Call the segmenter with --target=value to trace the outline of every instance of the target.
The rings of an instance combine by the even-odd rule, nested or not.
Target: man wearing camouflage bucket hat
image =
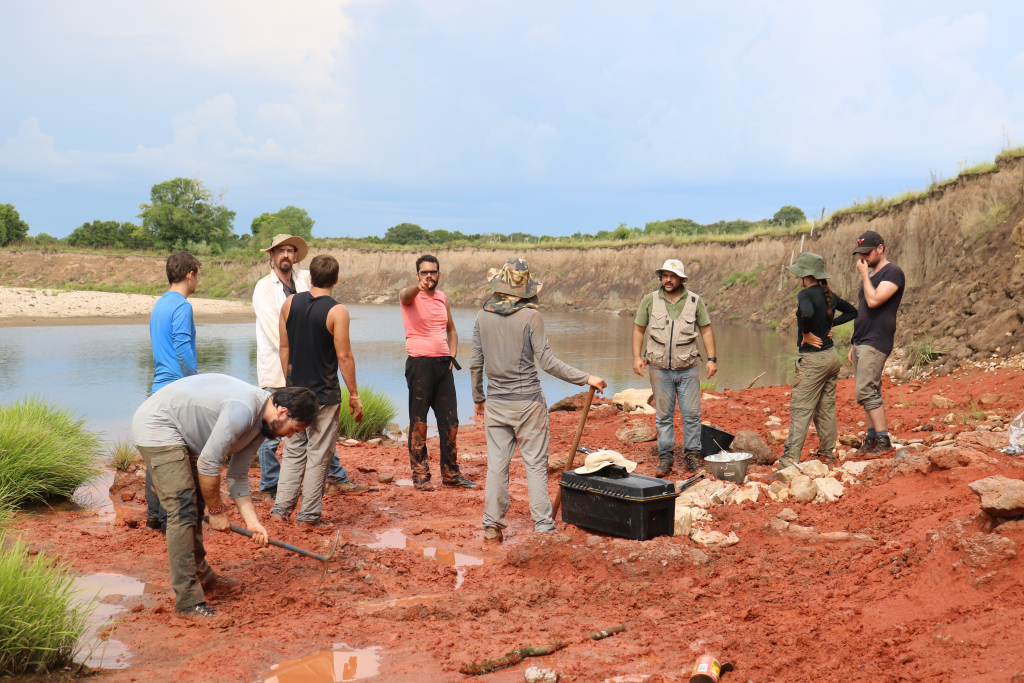
[[[697,340],[699,334],[704,343],[707,354],[706,373],[709,380],[717,371],[716,347],[710,319],[703,298],[684,287],[687,280],[682,262],[676,259],[669,259],[655,273],[660,279],[661,287],[643,298],[637,311],[632,339],[633,369],[636,374],[643,376],[645,366],[650,365],[651,383],[654,394],[658,438],[659,464],[655,472],[656,477],[663,478],[673,471],[675,436],[673,420],[677,398],[682,416],[687,467],[694,473],[699,469],[701,462],[701,441],[699,351]],[[643,348],[643,339],[649,326],[650,334],[647,345]]]
[[[548,411],[538,376],[537,367],[558,378],[576,385],[588,384],[601,392],[607,385],[604,380],[571,367],[555,357],[547,340],[537,298],[543,285],[533,279],[525,259],[508,259],[501,270],[489,270],[488,282],[493,294],[476,317],[470,365],[476,421],[484,423],[488,450],[488,468],[485,491],[484,527],[486,541],[501,542],[506,525],[505,516],[510,507],[509,468],[517,444],[526,470],[530,511],[536,532],[549,533],[555,530],[547,478],[549,431]],[[483,379],[485,372],[489,383],[485,395]]]
[[[797,331],[799,353],[796,363],[796,373],[791,391],[790,426],[779,467],[783,468],[800,461],[802,449],[811,420],[815,423],[819,441],[816,457],[824,458],[827,464],[834,465],[833,451],[836,441],[836,385],[842,363],[834,348],[831,332],[832,328],[854,319],[858,310],[830,290],[828,281],[832,276],[825,271],[823,257],[805,251],[789,269],[797,278],[803,288],[798,294]],[[834,317],[837,310],[842,314]]]

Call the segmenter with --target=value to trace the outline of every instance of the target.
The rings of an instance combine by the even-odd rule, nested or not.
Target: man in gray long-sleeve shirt
[[[501,270],[491,269],[488,282],[494,293],[478,314],[475,322],[470,366],[476,419],[484,421],[488,448],[488,470],[486,483],[484,516],[485,540],[500,542],[510,501],[508,486],[510,461],[518,444],[526,470],[530,509],[535,531],[547,534],[555,530],[547,484],[549,429],[548,413],[537,370],[538,365],[551,375],[577,385],[589,384],[601,392],[607,385],[604,380],[567,365],[555,357],[546,337],[536,298],[543,284],[531,279],[527,263],[521,259],[509,259]],[[483,378],[486,371],[489,389],[484,393]]]
[[[309,389],[294,387],[270,393],[227,375],[201,374],[181,379],[156,392],[139,407],[132,420],[132,439],[146,463],[159,499],[168,514],[166,536],[172,586],[176,595],[175,608],[184,617],[213,617],[216,613],[205,601],[203,589],[225,579],[217,576],[206,561],[202,535],[203,508],[209,504],[210,526],[217,531],[229,531],[230,525],[220,493],[220,471],[223,460],[232,454],[227,474],[228,491],[257,544],[267,544],[267,532],[258,519],[250,495],[248,471],[260,445],[269,436],[287,437],[305,429],[316,415],[318,407],[315,395]]]

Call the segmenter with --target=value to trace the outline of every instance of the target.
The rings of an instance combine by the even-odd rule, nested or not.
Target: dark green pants
[[[837,378],[841,368],[841,362],[834,348],[825,351],[800,353],[796,362],[796,374],[792,388],[791,397],[789,434],[785,443],[784,450],[779,466],[784,467],[800,461],[802,449],[811,420],[815,423],[819,439],[818,456],[824,456],[830,465],[834,463],[833,451],[837,439],[836,418],[836,396]]]
[[[175,609],[182,610],[205,601],[201,582],[213,578],[214,572],[207,562],[202,533],[202,516],[205,511],[205,504],[198,488],[197,455],[190,454],[184,445],[157,447],[138,447],[150,474],[160,502],[167,513],[166,539],[172,588],[175,592]]]

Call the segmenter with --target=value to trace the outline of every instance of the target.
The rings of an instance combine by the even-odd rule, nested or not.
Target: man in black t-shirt
[[[858,314],[855,321],[849,358],[854,368],[857,401],[866,411],[867,434],[860,452],[872,457],[893,449],[887,429],[881,389],[881,377],[885,362],[893,350],[897,313],[905,288],[905,276],[902,270],[886,259],[884,242],[878,232],[868,231],[860,236],[854,254],[857,258],[856,268],[862,280],[859,296]]]

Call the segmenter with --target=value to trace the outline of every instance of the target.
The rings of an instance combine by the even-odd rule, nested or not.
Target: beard
[[[679,287],[674,283],[670,281],[666,281],[668,282],[664,282],[662,286],[667,293],[670,293],[677,290]]]
[[[261,425],[261,432],[265,438],[269,440],[277,438],[275,431],[276,423],[268,423],[264,418]]]
[[[278,269],[283,272],[288,273],[292,268],[292,264],[290,260],[285,259],[281,261],[278,265]]]

